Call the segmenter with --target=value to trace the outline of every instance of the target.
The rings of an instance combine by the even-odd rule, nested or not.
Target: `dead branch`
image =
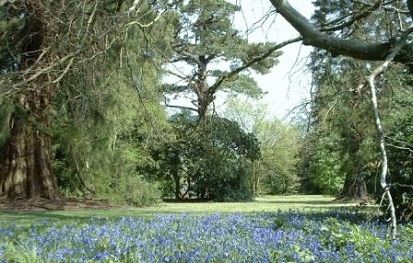
[[[391,218],[391,237],[395,238],[397,234],[397,220],[396,215],[395,208],[392,196],[390,192],[390,186],[387,182],[388,166],[388,161],[386,147],[385,135],[380,116],[377,96],[376,87],[375,83],[377,78],[384,73],[396,56],[404,46],[408,37],[411,32],[413,32],[413,28],[411,28],[405,32],[401,39],[396,44],[393,49],[387,57],[385,61],[370,74],[362,85],[368,84],[370,88],[371,95],[371,99],[375,121],[377,133],[378,133],[379,143],[382,161],[382,168],[381,172],[380,181],[381,186],[384,191],[382,202],[385,194],[388,199],[389,205],[388,209],[390,210]]]

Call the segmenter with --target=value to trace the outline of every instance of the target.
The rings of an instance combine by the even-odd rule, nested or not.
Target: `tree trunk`
[[[178,169],[174,169],[173,174],[174,181],[175,185],[175,199],[177,200],[181,199],[181,187],[180,182],[179,171]]]
[[[47,112],[53,93],[52,87],[48,78],[39,75],[35,80],[27,81],[27,90],[15,101],[16,109],[10,117],[9,124],[10,136],[0,151],[0,196],[5,196],[10,199],[33,198],[45,198],[54,201],[60,198],[56,178],[52,173],[50,151],[50,136],[45,132],[49,126]],[[16,37],[20,37],[21,56],[19,62],[19,68],[22,72],[32,67],[33,73],[40,68],[46,68],[45,63],[49,63],[46,57],[38,61],[40,55],[44,49],[44,40],[47,39],[47,34],[54,34],[48,29],[49,24],[42,20],[44,16],[43,6],[37,1],[27,1],[21,8],[25,10],[16,9],[17,13],[24,12],[25,25],[21,32],[16,32]]]
[[[358,173],[354,174],[347,174],[343,188],[343,189],[340,195],[340,198],[346,199],[347,198],[357,200],[366,200],[368,197],[368,193],[364,176],[363,176]]]
[[[44,112],[49,102],[48,96],[41,89],[37,91],[31,91],[26,95],[21,96],[18,102],[21,112],[14,112],[9,120],[11,135],[1,152],[0,157],[0,196],[5,196],[10,199],[31,198],[45,198],[51,200],[59,199],[59,194],[56,177],[52,174],[50,152],[50,137],[41,130],[48,128],[48,119]],[[35,121],[29,121],[27,117],[29,113],[35,117]]]
[[[348,147],[347,152],[349,157],[346,163],[345,169],[346,175],[345,182],[341,193],[340,198],[344,199],[365,200],[368,198],[368,194],[365,180],[364,175],[361,174],[361,166],[360,157],[358,153],[362,142],[362,134],[356,129],[355,125],[351,125],[351,127],[345,131],[346,145]]]

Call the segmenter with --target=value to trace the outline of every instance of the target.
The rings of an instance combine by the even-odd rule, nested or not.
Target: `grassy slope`
[[[149,216],[159,213],[216,213],[239,212],[243,213],[256,212],[269,212],[273,211],[294,209],[307,210],[321,210],[340,207],[351,206],[355,204],[344,204],[334,203],[332,197],[316,195],[292,195],[290,196],[265,196],[257,198],[254,202],[220,203],[204,202],[206,203],[192,202],[187,203],[181,202],[163,202],[151,207],[137,208],[96,209],[73,210],[67,211],[49,211],[27,212],[0,212],[0,223],[6,221],[14,221],[20,224],[30,224],[38,220],[46,219],[59,221],[66,220],[70,220],[86,218],[95,216],[100,217],[138,216]]]

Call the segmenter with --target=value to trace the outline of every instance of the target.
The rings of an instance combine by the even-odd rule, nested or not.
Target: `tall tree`
[[[255,136],[242,130],[237,123],[228,119],[214,116],[207,116],[200,124],[197,120],[197,116],[191,115],[188,111],[170,117],[173,128],[174,138],[152,145],[152,156],[158,163],[160,167],[153,172],[158,174],[164,184],[164,194],[167,198],[172,192],[177,199],[188,198],[208,199],[218,201],[234,201],[249,200],[253,197],[250,185],[252,177],[252,163],[260,157],[260,147]]]
[[[7,98],[14,107],[4,122],[8,125],[9,135],[1,148],[0,161],[0,195],[10,198],[34,198],[38,197],[55,200],[60,198],[56,177],[51,170],[51,128],[50,118],[53,114],[53,105],[57,92],[67,89],[87,89],[96,85],[104,85],[97,80],[103,79],[108,72],[105,68],[109,62],[126,68],[126,58],[129,58],[128,47],[123,45],[126,34],[138,34],[129,28],[147,28],[160,18],[158,13],[154,13],[146,1],[77,1],[51,1],[31,0],[29,1],[2,1],[0,6],[2,27],[6,29],[0,36],[1,63],[0,98],[3,103]],[[76,84],[88,84],[81,87]],[[70,82],[74,79],[81,81]]]
[[[413,60],[413,43],[411,40],[411,36],[413,29],[411,22],[406,25],[406,16],[412,17],[413,12],[412,5],[413,0],[407,0],[402,2],[396,1],[391,1],[383,3],[382,1],[376,1],[372,4],[358,3],[366,7],[365,11],[357,12],[353,12],[344,17],[332,18],[330,26],[318,29],[309,21],[293,8],[289,4],[287,0],[269,0],[272,4],[283,17],[302,35],[304,43],[310,45],[326,50],[334,56],[344,55],[358,59],[373,61],[384,61],[379,65],[363,80],[357,88],[369,87],[371,97],[371,103],[377,131],[377,139],[380,150],[382,163],[381,168],[380,184],[389,203],[391,218],[391,232],[392,238],[396,236],[397,223],[396,210],[390,190],[391,186],[388,181],[388,161],[386,147],[385,131],[383,127],[378,104],[377,91],[377,85],[380,85],[379,77],[387,70],[393,61],[404,64],[413,72],[412,62]],[[342,29],[358,22],[364,23],[363,18],[376,12],[394,18],[391,27],[396,28],[393,34],[388,35],[386,31],[388,27],[384,26],[380,23],[371,24],[369,28],[370,34],[367,40],[356,37],[351,38],[332,35],[325,33],[325,31]]]
[[[331,168],[326,170],[341,172],[345,178],[340,197],[345,198],[364,199],[368,197],[363,163],[370,160],[363,160],[362,148],[371,133],[368,123],[374,123],[372,118],[366,123],[366,118],[369,114],[368,93],[363,89],[356,89],[360,81],[368,71],[366,63],[349,58],[333,58],[325,50],[316,49],[312,54],[312,59],[310,65],[313,75],[314,99],[313,104],[313,140],[318,137],[322,141],[331,143],[335,140],[340,147],[328,147],[323,149],[333,156],[339,155],[343,157],[330,164],[338,169]],[[363,24],[357,23],[327,34],[345,37],[360,37],[369,38],[368,28],[372,22],[362,5],[356,2],[351,5],[342,1],[315,1],[316,9],[312,19],[321,27],[326,27],[330,22],[326,17],[345,17],[349,14],[359,15],[359,20],[363,19]],[[319,162],[313,162],[314,170],[310,178],[318,178],[317,173],[325,174],[322,167],[328,163],[321,165],[319,157],[323,153],[318,150],[313,155]],[[383,17],[375,16],[374,22],[383,23]],[[319,136],[329,136],[331,140],[322,140]]]
[[[225,117],[235,121],[240,125],[242,129],[255,135],[260,143],[261,154],[259,159],[255,160],[253,164],[254,171],[252,183],[253,189],[255,194],[265,193],[276,194],[284,194],[295,193],[299,187],[299,179],[297,173],[297,169],[299,153],[302,144],[301,137],[297,128],[290,124],[284,123],[271,115],[268,106],[260,102],[241,99],[237,96],[228,98],[226,105],[227,107],[224,113]]]
[[[235,29],[232,22],[235,13],[239,11],[239,6],[224,0],[191,0],[181,2],[177,5],[175,25],[174,55],[166,69],[169,74],[180,80],[175,84],[165,84],[165,90],[166,94],[178,94],[187,93],[196,97],[191,99],[194,107],[185,107],[196,112],[201,119],[206,115],[208,108],[215,98],[217,91],[230,91],[244,94],[255,98],[261,96],[262,92],[248,72],[251,70],[263,74],[267,73],[277,62],[277,58],[281,53],[276,51],[288,43],[277,44],[271,43],[249,43],[246,35]]]

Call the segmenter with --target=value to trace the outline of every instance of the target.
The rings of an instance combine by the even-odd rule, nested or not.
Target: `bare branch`
[[[395,238],[397,234],[397,220],[396,216],[394,203],[390,191],[390,187],[387,183],[388,167],[388,161],[386,149],[386,144],[384,130],[381,121],[379,111],[378,102],[375,83],[377,77],[381,75],[389,66],[390,64],[403,47],[409,35],[413,31],[413,27],[411,29],[405,32],[401,40],[398,42],[396,44],[384,62],[372,72],[363,85],[366,83],[369,85],[371,94],[371,100],[374,114],[377,133],[378,133],[380,150],[382,159],[382,167],[380,179],[380,184],[384,191],[384,195],[388,198],[391,217],[391,237]]]
[[[170,107],[168,108],[173,108],[184,109],[196,112],[198,112],[198,110],[194,108],[185,106],[173,105],[169,104],[166,97],[164,95],[164,100],[165,106]]]
[[[396,183],[392,183],[391,186],[394,186],[406,188],[412,188],[413,190],[413,185],[409,185]]]
[[[394,148],[404,150],[406,150],[412,153],[413,153],[413,149],[407,147],[399,146],[389,143],[386,143],[386,145],[387,145]]]
[[[198,57],[195,55],[187,51],[183,50],[178,50],[177,53],[183,56],[184,56],[183,60],[191,62],[192,61],[194,63],[198,65],[200,65],[202,64]]]
[[[158,13],[156,17],[151,21],[145,24],[138,21],[133,21],[127,24],[127,26],[135,25],[135,24],[141,27],[142,28],[147,28],[151,26],[160,19],[162,15],[166,10],[166,9],[164,10],[163,11]]]

